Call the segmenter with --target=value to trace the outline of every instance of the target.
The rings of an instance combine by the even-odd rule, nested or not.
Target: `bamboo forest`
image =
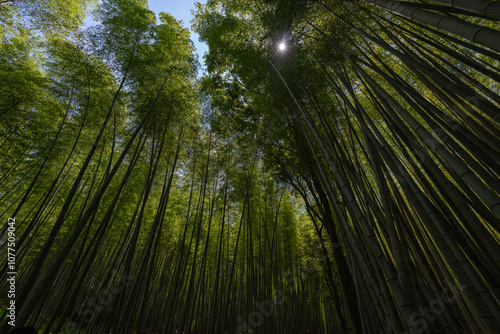
[[[500,333],[500,0],[251,0],[164,1],[166,10],[156,12],[147,0],[0,0],[0,334],[91,334],[341,334]],[[180,19],[167,9],[182,5],[191,6],[190,20]],[[194,41],[205,44],[208,51],[199,54]]]

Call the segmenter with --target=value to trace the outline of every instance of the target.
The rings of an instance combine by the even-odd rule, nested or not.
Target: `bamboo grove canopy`
[[[168,12],[156,17],[144,0],[62,1],[21,0],[0,2],[0,174],[1,334],[10,332],[14,326],[34,326],[39,333],[285,333],[497,333],[500,323],[500,1],[480,0],[222,0],[196,4],[192,28],[209,47],[202,72],[188,30]],[[86,29],[80,24],[91,12],[97,24]]]

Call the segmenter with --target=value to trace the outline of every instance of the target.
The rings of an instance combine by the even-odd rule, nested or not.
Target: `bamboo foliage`
[[[101,23],[69,38],[48,34],[39,59],[43,72],[25,56],[43,46],[26,43],[28,31],[18,28],[9,30],[0,56],[18,55],[19,67],[7,60],[0,69],[20,71],[23,77],[2,90],[0,131],[6,135],[0,146],[6,160],[0,163],[0,217],[16,219],[16,325],[32,325],[41,333],[398,333],[495,333],[500,319],[499,283],[500,279],[500,139],[499,6],[497,1],[296,0],[212,1],[198,5],[193,27],[209,45],[206,76],[197,77],[197,64],[187,30],[168,13],[160,13],[158,24],[143,0],[106,0],[96,15]],[[10,331],[8,303],[2,302],[2,334]],[[8,225],[0,230],[1,255],[7,253]],[[2,292],[9,290],[7,264],[2,264]],[[275,51],[277,41],[287,44],[285,50]]]

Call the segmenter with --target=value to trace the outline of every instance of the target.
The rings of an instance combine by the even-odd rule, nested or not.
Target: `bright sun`
[[[280,51],[284,51],[286,48],[286,44],[282,42],[282,43],[279,44],[279,49]]]

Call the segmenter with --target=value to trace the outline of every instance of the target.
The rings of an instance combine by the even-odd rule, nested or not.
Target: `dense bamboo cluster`
[[[2,260],[2,322],[1,333],[8,333],[13,324],[33,326],[41,333],[231,333],[237,331],[289,332],[301,329],[332,332],[337,324],[329,316],[335,308],[332,296],[334,278],[324,274],[331,263],[331,248],[322,238],[327,236],[307,216],[302,199],[264,167],[255,139],[238,140],[236,135],[209,132],[210,109],[202,110],[196,75],[197,65],[187,30],[169,14],[162,13],[157,25],[152,14],[140,1],[105,1],[98,12],[99,24],[73,36],[51,36],[38,45],[27,42],[30,36],[18,26],[5,33],[15,36],[17,28],[26,35],[3,40],[3,70],[17,71],[18,80],[2,87],[2,124],[1,200],[0,213],[2,221],[15,222],[13,235],[9,224],[2,225],[1,254],[5,260],[15,248],[15,299],[15,322],[11,316],[8,294],[12,268]],[[38,53],[42,45],[47,57],[36,63],[28,55]],[[8,58],[9,52],[18,56],[17,62]]]
[[[286,178],[299,189],[308,203],[310,212],[322,221],[332,241],[341,245],[335,260],[341,283],[335,287],[347,306],[336,316],[344,332],[371,333],[494,333],[499,327],[499,213],[500,134],[498,126],[499,104],[499,48],[498,1],[420,1],[364,0],[360,1],[256,1],[250,6],[222,1],[209,2],[198,17],[198,30],[214,50],[214,69],[230,71],[256,94],[265,94],[268,107],[261,105],[268,119],[278,116],[287,125],[288,133],[268,138],[265,143],[277,166],[283,170]],[[252,64],[240,48],[263,60],[258,65]],[[271,51],[279,43],[288,43],[287,52]],[[252,39],[229,40],[249,30]],[[213,25],[226,32],[222,37],[216,35]],[[298,158],[290,157],[286,150],[292,150]]]
[[[9,254],[9,223],[15,219],[15,325],[32,325],[41,333],[458,333],[495,333],[500,326],[500,23],[500,2],[485,0],[354,0],[209,1],[198,5],[193,27],[211,48],[205,59],[207,71],[201,78],[188,31],[169,14],[161,13],[158,22],[143,0],[103,0],[96,15],[98,24],[85,30],[74,30],[82,9],[94,2],[75,0],[75,13],[57,1],[46,11],[61,18],[52,24],[20,5],[0,3],[0,17],[7,23],[0,31],[0,134],[0,217],[0,254],[4,260]],[[0,334],[10,331],[9,300],[2,299]],[[2,262],[0,290],[4,298],[11,287],[8,263]],[[29,32],[28,25],[43,21],[38,31]]]

